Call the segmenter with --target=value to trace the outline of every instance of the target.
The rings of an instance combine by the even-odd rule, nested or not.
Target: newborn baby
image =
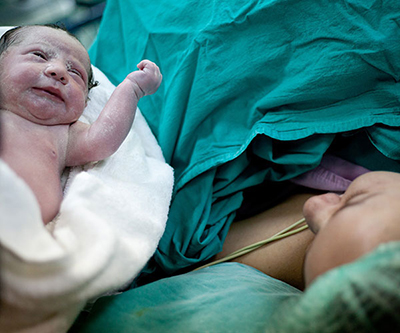
[[[97,120],[91,126],[76,120],[82,115],[87,102],[89,89],[94,85],[89,55],[81,43],[68,32],[57,26],[25,26],[9,30],[0,41],[0,78],[1,158],[27,183],[34,193],[38,201],[44,223],[50,222],[58,213],[62,199],[61,175],[65,166],[74,166],[104,159],[114,153],[125,139],[133,123],[138,101],[141,97],[155,93],[161,83],[162,77],[158,67],[150,61],[144,60],[137,65],[139,70],[129,74],[122,83],[118,85]]]

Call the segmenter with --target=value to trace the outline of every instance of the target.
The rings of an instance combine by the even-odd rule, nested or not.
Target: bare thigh
[[[313,239],[313,233],[308,229],[299,233],[266,245],[248,254],[242,256],[233,260],[253,267],[263,272],[268,275],[286,282],[300,289],[304,288],[302,269],[307,247]],[[297,221],[303,217],[302,210],[303,205],[306,200],[314,194],[310,193],[303,193],[291,196],[287,200],[276,206],[258,215],[251,218],[233,223],[229,231],[222,251],[217,255],[215,259],[219,259],[238,249],[251,244],[268,238]]]

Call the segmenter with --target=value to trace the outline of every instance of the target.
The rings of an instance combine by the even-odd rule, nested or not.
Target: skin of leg
[[[306,251],[307,248],[313,239],[315,235],[308,229],[301,232],[265,245],[254,251],[233,260],[233,261],[245,264],[255,268],[270,276],[288,283],[301,290],[305,289],[302,269]],[[302,209],[306,200],[316,193],[307,193],[295,194],[276,206],[254,217],[233,223],[225,240],[223,249],[220,253],[216,255],[215,259],[219,259],[243,247],[268,238],[299,220],[303,217]]]

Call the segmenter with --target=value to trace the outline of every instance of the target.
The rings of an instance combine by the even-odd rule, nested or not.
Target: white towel
[[[165,162],[161,150],[141,113],[138,109],[133,128],[120,148],[114,155],[94,165],[73,169],[68,176],[66,192],[58,218],[47,227],[43,226],[37,201],[28,186],[0,159],[0,233],[1,254],[0,265],[1,284],[0,331],[49,332],[65,332],[87,301],[126,285],[139,273],[154,252],[165,228],[173,184],[173,170]],[[94,68],[96,78],[101,84],[91,91],[89,104],[81,120],[92,122],[97,116],[115,87],[108,80],[98,69]]]

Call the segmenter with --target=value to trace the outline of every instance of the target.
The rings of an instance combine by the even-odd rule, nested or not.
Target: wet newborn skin
[[[138,70],[131,72],[116,89],[98,118],[91,126],[78,121],[87,104],[90,61],[87,51],[78,40],[62,30],[43,26],[30,26],[20,28],[15,41],[0,57],[0,113],[2,124],[1,138],[2,142],[1,158],[27,183],[34,193],[40,206],[44,223],[50,222],[58,213],[62,199],[61,176],[63,169],[67,166],[74,166],[104,159],[114,153],[119,147],[129,132],[135,116],[138,100],[145,95],[153,94],[159,87],[162,77],[158,67],[150,61],[144,60],[138,64]]]

